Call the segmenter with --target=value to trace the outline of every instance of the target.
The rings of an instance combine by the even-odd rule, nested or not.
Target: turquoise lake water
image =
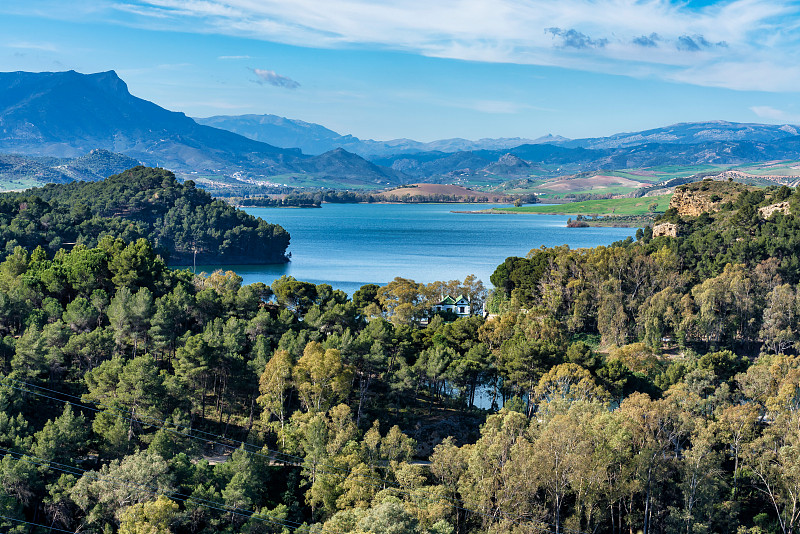
[[[461,280],[473,273],[490,288],[489,278],[497,266],[510,256],[525,256],[532,248],[567,244],[572,248],[607,245],[635,234],[635,228],[565,228],[567,216],[541,215],[500,215],[453,213],[453,210],[476,210],[496,206],[483,204],[324,204],[320,209],[246,208],[246,212],[283,227],[291,234],[291,260],[288,264],[260,266],[197,266],[198,272],[219,268],[234,270],[248,283],[263,282],[267,284],[284,274],[313,283],[327,283],[350,294],[366,283],[385,284],[398,276],[426,283],[441,280]]]

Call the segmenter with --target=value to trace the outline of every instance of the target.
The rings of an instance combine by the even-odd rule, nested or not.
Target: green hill
[[[198,262],[209,264],[240,263],[283,263],[290,236],[282,227],[267,223],[213,198],[190,180],[182,184],[167,170],[139,166],[97,182],[74,182],[66,184],[52,184],[20,193],[0,194],[0,236],[5,244],[4,254],[10,253],[18,244],[30,249],[40,246],[54,251],[62,246],[77,243],[95,247],[103,236],[119,237],[129,242],[146,237],[171,264],[191,264],[195,255]]]

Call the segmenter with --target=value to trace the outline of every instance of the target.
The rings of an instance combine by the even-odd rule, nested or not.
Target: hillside
[[[213,117],[204,121],[229,128],[256,139],[196,122],[182,113],[172,112],[130,94],[126,84],[112,71],[87,75],[72,72],[0,73],[0,152],[36,157],[75,158],[97,149],[120,154],[138,162],[172,169],[182,177],[191,177],[216,193],[234,196],[274,193],[276,188],[331,188],[378,189],[416,181],[496,190],[511,180],[545,181],[568,176],[585,178],[585,184],[566,184],[569,191],[535,189],[524,191],[554,195],[593,191],[613,172],[669,166],[745,166],[763,162],[800,160],[800,137],[794,127],[720,122],[689,123],[601,138],[570,141],[551,136],[536,139],[508,138],[476,140],[448,139],[422,143],[413,140],[363,141],[314,124],[273,116]],[[33,185],[39,179],[61,182],[73,179],[94,179],[108,171],[118,171],[120,166],[93,169],[76,165],[54,169],[42,160],[5,167],[7,183],[0,184],[8,190]],[[628,175],[628,182],[616,186],[609,194],[633,192],[639,179]],[[281,148],[264,142],[266,138],[286,145],[313,146],[314,157],[304,154],[297,148]],[[355,153],[370,154],[370,162]],[[789,177],[777,179],[778,183],[790,182]],[[43,172],[31,170],[43,164]],[[652,181],[642,178],[642,186]]]
[[[252,115],[225,115],[194,119],[197,123],[227,130],[255,140],[286,148],[297,147],[309,154],[320,154],[336,148],[342,148],[362,156],[375,159],[394,155],[433,152],[447,153],[484,150],[507,150],[524,145],[548,144],[568,148],[615,149],[651,144],[696,144],[714,142],[751,141],[768,143],[800,134],[800,127],[793,125],[777,125],[750,123],[736,123],[725,121],[709,121],[677,124],[636,132],[619,133],[603,137],[570,139],[555,135],[548,135],[536,138],[505,138],[470,140],[457,138],[423,142],[407,139],[398,139],[379,141],[340,134],[321,125],[274,115]]]
[[[170,171],[139,166],[97,182],[73,182],[65,184],[53,184],[19,193],[0,194],[0,238],[6,245],[2,253],[10,253],[17,244],[31,250],[38,246],[54,251],[66,244],[96,246],[105,235],[131,242],[144,237],[171,263],[187,265],[195,261],[210,264],[255,264],[284,262],[290,235],[282,228],[265,222],[212,198],[192,182],[179,183]]]
[[[290,172],[331,174],[327,171],[332,165],[337,176],[377,183],[402,183],[402,177],[396,171],[386,170],[373,174],[374,167],[356,157],[344,157],[338,152],[321,160],[303,155],[299,149],[284,149],[250,139],[225,130],[199,124],[182,113],[169,111],[153,103],[131,95],[126,84],[112,71],[87,75],[70,71],[38,73],[18,72],[0,73],[0,152],[38,156],[77,157],[98,148],[123,154],[149,165],[155,165],[181,172],[197,172],[213,175],[234,175],[272,176]]]
[[[352,295],[284,275],[271,284],[244,284],[234,271],[199,274],[167,268],[144,238],[128,244],[108,236],[96,245],[47,250],[14,247],[0,264],[0,377],[4,406],[0,412],[2,460],[0,532],[55,532],[272,534],[293,531],[351,534],[420,534],[685,532],[778,533],[780,520],[795,521],[800,375],[798,300],[800,225],[795,209],[762,217],[759,208],[781,202],[797,207],[800,193],[785,187],[751,189],[723,182],[713,191],[695,183],[683,191],[732,195],[712,213],[681,217],[674,208],[662,217],[687,226],[679,236],[652,236],[646,229],[631,239],[593,248],[541,247],[497,265],[490,294],[475,277],[424,284],[398,277],[384,286],[366,284]],[[138,168],[103,182],[48,187],[49,199],[89,200],[93,209],[147,214],[170,198],[199,207],[204,196],[189,184],[179,186],[167,171]],[[42,198],[4,195],[0,207],[17,206],[14,228],[62,221],[59,210],[45,212]],[[431,311],[444,295],[463,295],[479,310],[485,298],[492,315],[459,316]],[[107,203],[116,194],[131,195],[126,206]],[[80,203],[70,215],[80,220]]]
[[[559,144],[568,147],[578,147],[596,149],[619,148],[651,144],[698,144],[712,142],[750,141],[767,143],[800,135],[800,127],[793,125],[779,125],[744,123],[736,123],[725,121],[705,121],[707,122],[683,123],[638,132],[620,133],[605,137],[567,140]]]
[[[406,197],[412,198],[419,197],[423,197],[430,200],[439,199],[442,201],[453,201],[462,202],[466,201],[481,202],[514,202],[514,197],[507,195],[502,195],[478,191],[455,185],[419,183],[407,186],[380,192],[373,195],[375,198],[393,201],[398,201]]]
[[[719,211],[724,204],[734,202],[742,193],[759,191],[759,189],[746,186],[742,184],[706,179],[701,181],[677,187],[670,201],[669,208],[676,211],[678,216],[687,217],[696,217],[705,213],[709,214]]]
[[[42,157],[0,154],[0,191],[10,191],[42,186],[51,183],[65,183],[75,180],[93,181],[102,180],[109,176],[139,165],[138,161],[132,158],[100,149],[96,149],[83,156],[76,158],[66,158]]]
[[[609,171],[675,165],[740,165],[774,159],[790,159],[798,157],[797,128],[790,125],[749,124],[714,121],[678,124],[639,132],[621,133],[605,137],[570,140],[556,136],[546,136],[533,141],[520,138],[488,139],[469,141],[461,139],[441,140],[425,143],[409,140],[373,141],[339,134],[319,125],[268,115],[259,115],[213,117],[198,120],[203,123],[223,127],[255,139],[296,145],[312,152],[337,147],[368,157],[374,162],[427,182],[450,183],[490,187],[494,184],[521,178],[549,178],[593,172],[601,176],[596,181],[590,176],[587,191]],[[636,184],[630,184],[629,190],[635,189]]]
[[[323,126],[298,120],[294,120],[274,115],[259,115],[249,114],[237,116],[215,116],[204,118],[194,118],[196,123],[230,131],[253,140],[284,148],[300,148],[304,154],[321,154],[337,148],[348,148],[344,145],[351,139],[356,139],[349,136],[343,136]],[[341,139],[341,143],[336,142]]]

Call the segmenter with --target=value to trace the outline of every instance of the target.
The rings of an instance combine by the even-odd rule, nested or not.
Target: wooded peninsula
[[[285,262],[290,238],[288,233],[278,225],[269,224],[210,196],[190,180],[180,184],[170,171],[138,166],[98,182],[77,181],[66,184],[52,184],[18,193],[0,194],[0,238],[5,245],[0,254],[3,258],[18,245],[30,250],[40,246],[52,253],[63,247],[78,244],[95,247],[103,237],[112,236],[130,243],[144,237],[167,262],[177,265],[191,265],[195,260],[204,264],[256,264]]]
[[[473,278],[424,284],[399,277],[384,286],[366,285],[353,294],[289,278],[247,285],[233,271],[202,274],[168,268],[163,254],[185,255],[201,244],[203,252],[236,255],[253,246],[267,259],[282,256],[289,238],[285,231],[214,201],[190,182],[180,184],[166,171],[136,168],[100,184],[74,183],[0,197],[0,229],[7,245],[0,268],[0,521],[2,532],[161,533],[609,533],[793,533],[800,529],[800,427],[800,191],[786,187],[734,188],[708,211],[689,216],[671,207],[654,225],[670,224],[670,236],[646,227],[634,238],[594,249],[539,248],[522,258],[508,258],[491,276],[492,292]],[[464,295],[480,313],[464,317],[431,312],[442,295]],[[684,185],[686,195],[705,184]]]

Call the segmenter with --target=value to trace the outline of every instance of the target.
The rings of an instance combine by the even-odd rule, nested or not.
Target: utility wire
[[[292,455],[265,447],[261,448],[274,455],[271,457],[261,452],[256,445],[203,431],[197,431],[204,434],[239,444],[244,452],[263,457],[269,460],[275,459],[301,467],[306,460],[302,457]],[[446,502],[452,508],[490,519],[496,519],[495,515],[468,508],[463,501],[445,496],[434,497],[428,494],[423,499],[430,501]],[[367,475],[355,475],[360,478],[366,479],[366,483],[384,489],[388,485],[398,492],[418,499],[420,496],[402,488],[390,481]],[[515,524],[521,525],[525,522],[532,522],[551,529],[556,525],[541,520],[523,517],[498,510],[497,514],[505,517]],[[97,412],[102,411],[94,407],[63,400],[43,394],[39,392],[13,386],[8,387],[44,397],[52,400]],[[129,418],[118,414],[117,418],[163,429],[169,432],[193,439],[203,439],[196,436],[134,418]],[[5,378],[12,381],[72,398],[79,399],[79,397],[15,379]],[[315,466],[317,472],[334,476],[347,477],[352,471],[333,468],[332,469],[341,473],[331,473]],[[131,412],[96,401],[91,401],[95,404],[126,414]],[[207,443],[227,447],[232,451],[238,448],[214,440]],[[584,532],[571,529],[562,528],[562,532],[569,532],[575,534],[589,534]],[[149,419],[169,425],[169,421],[155,418]],[[184,425],[172,424],[178,428],[193,429]],[[288,461],[282,458],[274,458],[278,455],[290,458]],[[247,450],[250,446],[255,450]],[[553,532],[552,529],[545,532]]]
[[[74,531],[70,531],[51,526],[35,523],[30,522],[2,515],[0,515],[0,519],[4,519],[15,522],[31,526],[37,527],[41,527],[47,529],[51,531],[64,532],[70,534],[74,534]]]
[[[265,447],[260,448],[256,445],[196,429],[186,426],[155,418],[145,416],[142,418],[180,428],[184,428],[192,432],[196,432],[237,444],[237,448],[214,440],[207,440],[209,444],[222,446],[231,450],[236,450],[240,447],[244,452],[262,457],[271,460],[275,460],[298,466],[304,466],[305,458]],[[101,413],[100,409],[82,404],[84,402],[80,397],[23,381],[5,377],[3,379],[71,398],[81,400],[80,404],[46,395],[40,392],[9,385],[13,389],[29,393],[63,403]],[[426,495],[427,501],[445,501],[452,508],[490,519],[496,519],[495,515],[465,507],[466,503],[461,500],[444,496],[437,497]],[[415,498],[421,497],[388,480],[368,475],[354,475],[364,479],[366,483],[384,489],[388,486],[397,491]],[[117,416],[117,418],[127,421],[163,429],[169,432],[192,439],[206,439],[133,417]],[[498,514],[505,517],[514,523],[520,525],[524,522],[531,522],[554,529],[554,524],[544,521],[531,518],[525,518],[498,510]],[[317,472],[334,476],[345,477],[350,475],[353,471],[331,467],[331,470],[340,472],[334,473],[315,466]],[[125,414],[131,414],[130,411],[111,406],[98,401],[89,401],[95,404]],[[560,531],[575,534],[589,534],[582,531],[564,528]],[[263,454],[264,449],[273,455]]]
[[[265,447],[260,450],[255,445],[213,434],[204,431],[203,433],[239,444],[245,452],[272,460],[276,460],[298,466],[302,466],[306,459],[285,453]],[[400,493],[411,494],[411,492],[400,487],[394,482],[367,475],[356,474],[359,478],[366,479],[366,483],[384,489],[388,485]],[[97,412],[103,411],[94,407],[60,399],[35,391],[9,385],[12,389],[44,397],[48,399]],[[192,439],[205,439],[186,433],[145,421],[120,415],[114,417],[127,421],[141,423],[145,425],[163,429],[169,432]],[[332,473],[316,466],[315,470],[323,474],[327,474],[332,476],[345,477],[349,475],[351,471],[335,468],[330,468],[337,473]],[[47,388],[12,379],[8,379],[28,386],[35,387],[73,398],[77,398],[76,396],[51,390]],[[449,506],[468,512],[491,518],[489,514],[450,504]],[[208,441],[207,443],[221,446],[233,451],[239,449],[228,444],[215,441]],[[105,405],[99,402],[94,403],[129,415],[130,412]],[[458,501],[445,496],[433,498],[444,501],[460,503]],[[152,418],[150,419],[169,425],[169,421]],[[274,456],[263,454],[261,450],[265,450]],[[183,425],[173,425],[179,428],[190,428]],[[280,455],[285,458],[275,458]],[[247,449],[250,447],[255,450]]]
[[[30,464],[48,468],[68,474],[85,476],[98,481],[109,481],[130,487],[137,487],[155,495],[165,495],[179,502],[192,503],[226,513],[230,513],[248,518],[252,518],[296,530],[302,529],[311,529],[297,522],[289,520],[280,520],[263,516],[252,510],[231,506],[215,501],[194,497],[178,492],[166,492],[160,491],[152,485],[142,484],[117,477],[106,475],[101,475],[95,471],[84,470],[78,467],[62,464],[33,456],[26,453],[7,449],[0,447],[0,451],[7,453],[11,458],[17,461],[23,461]]]

